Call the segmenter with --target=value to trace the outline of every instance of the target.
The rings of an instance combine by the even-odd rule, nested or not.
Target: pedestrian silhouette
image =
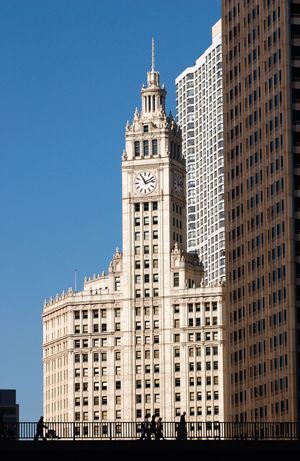
[[[43,417],[42,415],[37,423],[36,428],[36,433],[34,437],[34,441],[38,441],[40,436],[45,442],[47,440],[43,433],[43,428],[47,428],[48,427],[44,424]]]
[[[156,437],[156,425],[155,416],[154,414],[151,418],[150,425],[147,436],[148,441],[149,440],[151,440],[152,433],[154,436],[155,439]]]
[[[148,415],[146,415],[143,422],[141,424],[141,435],[140,439],[143,440],[147,438],[148,434],[149,426]]]
[[[162,419],[160,416],[157,422],[156,431],[155,439],[157,440],[161,440],[160,439],[164,440],[163,433],[163,426]]]
[[[183,412],[180,418],[180,421],[178,427],[178,434],[177,436],[179,440],[186,440],[187,438],[186,422],[185,418],[186,412]]]

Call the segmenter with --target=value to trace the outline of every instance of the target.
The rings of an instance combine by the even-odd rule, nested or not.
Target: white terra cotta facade
[[[152,63],[152,70],[148,72],[148,85],[142,88],[142,112],[135,111],[132,124],[127,123],[125,136],[126,144],[122,160],[123,252],[115,251],[107,273],[84,279],[84,290],[76,293],[71,289],[45,302],[43,312],[44,418],[49,421],[141,421],[146,414],[161,415],[164,421],[178,421],[180,414],[185,410],[189,421],[223,421],[224,392],[223,387],[223,339],[224,335],[222,305],[224,287],[220,285],[206,286],[203,281],[203,268],[197,256],[186,253],[186,227],[185,162],[181,154],[181,133],[172,116],[165,113],[165,88],[159,84],[159,74]]]

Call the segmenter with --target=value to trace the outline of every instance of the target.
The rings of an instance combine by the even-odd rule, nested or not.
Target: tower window
[[[143,127],[143,131],[144,133],[148,133],[149,131],[149,126],[148,125],[144,125]]]
[[[144,156],[148,156],[149,154],[149,144],[148,140],[144,140],[143,143],[143,154]]]
[[[120,277],[115,277],[115,291],[120,291]]]
[[[134,151],[135,157],[139,157],[140,155],[140,143],[139,141],[135,141],[134,144]]]
[[[158,140],[154,139],[152,141],[152,155],[157,155],[158,153],[158,146],[157,141]]]
[[[179,287],[179,273],[177,272],[176,271],[173,275],[173,286],[175,287]]]

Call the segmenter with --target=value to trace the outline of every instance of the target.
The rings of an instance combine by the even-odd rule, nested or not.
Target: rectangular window
[[[179,274],[180,273],[176,272],[174,273],[173,274],[173,286],[175,287],[179,287]]]
[[[152,142],[152,154],[153,156],[158,154],[158,146],[157,139],[153,139]]]
[[[149,144],[148,140],[144,140],[143,143],[143,154],[144,156],[148,156],[149,154]]]
[[[120,277],[118,276],[119,277],[115,277],[115,291],[120,291]]]
[[[140,143],[139,141],[135,141],[134,144],[134,151],[135,157],[139,157],[140,155]]]
[[[174,357],[180,357],[180,349],[176,349],[178,348],[174,349]]]

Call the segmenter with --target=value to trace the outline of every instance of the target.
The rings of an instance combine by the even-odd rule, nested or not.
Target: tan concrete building
[[[132,124],[126,123],[125,148],[122,159],[123,251],[117,250],[109,266],[108,273],[85,278],[83,291],[75,292],[71,289],[45,302],[43,314],[44,337],[43,341],[44,363],[44,414],[47,421],[141,421],[146,414],[161,415],[165,421],[175,421],[183,411],[187,411],[187,420],[220,421],[224,420],[223,359],[223,317],[222,310],[223,286],[215,284],[210,286],[203,283],[203,268],[197,256],[186,253],[186,226],[185,163],[181,153],[181,133],[171,115],[166,116],[165,107],[166,89],[159,83],[159,73],[154,69],[154,55],[147,83],[141,90],[142,106],[141,112],[135,111]]]
[[[284,0],[222,0],[224,116],[225,209],[226,219],[226,280],[228,288],[226,299],[229,340],[228,368],[228,420],[295,421],[299,420],[299,357],[300,285],[300,214],[300,143],[299,121],[300,114],[300,2]]]

